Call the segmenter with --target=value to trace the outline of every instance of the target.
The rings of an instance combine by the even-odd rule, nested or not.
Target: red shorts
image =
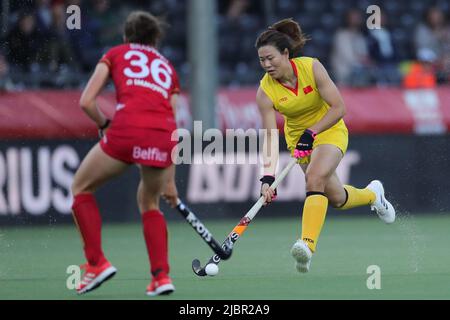
[[[129,128],[122,130],[111,128],[106,131],[105,136],[101,139],[100,144],[103,151],[110,156],[126,163],[137,163],[147,166],[165,168],[172,164],[171,153],[173,148],[177,145],[178,141],[171,141],[172,132],[163,130],[140,128]]]

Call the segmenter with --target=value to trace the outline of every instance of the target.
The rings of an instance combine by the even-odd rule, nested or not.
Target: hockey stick
[[[247,228],[250,223],[264,204],[265,199],[262,195],[258,200],[234,228],[223,243],[222,246],[228,246],[232,247],[235,242],[237,241]],[[207,275],[205,269],[208,264],[213,264],[217,265],[221,262],[221,257],[216,254],[211,257],[205,267],[202,267],[200,262],[197,258],[192,261],[192,268],[195,274],[202,277]],[[278,186],[285,177],[292,167],[297,163],[297,159],[293,158],[283,170],[280,174],[275,180],[271,186],[274,189],[278,187]]]
[[[185,219],[192,227],[202,238],[215,253],[220,259],[226,260],[231,257],[232,252],[232,248],[231,244],[227,242],[222,244],[222,246],[216,241],[208,229],[204,225],[188,207],[178,198],[176,208],[181,214]]]

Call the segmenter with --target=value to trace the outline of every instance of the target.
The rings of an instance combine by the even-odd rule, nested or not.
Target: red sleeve
[[[172,77],[172,85],[170,89],[170,95],[177,94],[178,94],[182,91],[180,89],[179,79],[177,74],[174,68],[172,67],[173,72]]]
[[[114,48],[113,48],[109,50],[100,58],[99,63],[102,62],[106,64],[109,68],[111,70],[113,63],[113,58]]]

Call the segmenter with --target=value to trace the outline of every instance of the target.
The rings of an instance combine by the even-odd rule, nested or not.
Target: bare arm
[[[109,70],[108,66],[104,63],[98,63],[94,72],[86,86],[83,92],[79,103],[84,112],[96,123],[98,127],[102,127],[106,122],[106,117],[99,109],[96,102],[96,99],[104,87],[108,79],[109,75]]]
[[[178,193],[175,180],[176,174],[176,168],[175,164],[173,164],[167,168],[168,171],[167,176],[167,180],[166,185],[163,191],[162,196],[166,201],[172,208],[177,205]],[[174,93],[170,98],[170,103],[173,109],[174,116],[176,119],[176,112],[178,99],[179,95]]]
[[[263,126],[265,130],[263,149],[264,175],[270,175],[274,177],[279,156],[278,135],[278,131],[276,123],[276,114],[271,100],[267,96],[261,88],[258,88],[256,99],[257,104],[262,118]],[[265,198],[265,205],[271,203],[275,196],[275,190],[269,188],[269,183],[263,183],[261,187],[261,193]]]
[[[279,139],[277,126],[276,121],[276,113],[273,107],[273,103],[267,96],[260,87],[257,92],[256,101],[262,118],[263,128],[267,130],[264,138],[263,151],[264,171],[264,175],[274,175],[275,173],[279,155]]]
[[[170,103],[172,107],[174,116],[176,120],[177,103],[178,105],[179,94],[172,94],[170,98]]]
[[[336,86],[329,76],[327,72],[323,66],[319,61],[314,61],[313,66],[313,70],[318,90],[321,96],[330,106],[330,108],[323,118],[311,127],[309,128],[317,133],[322,132],[330,128],[334,125],[341,119],[342,119],[346,112],[345,104]]]
[[[177,206],[178,193],[175,181],[175,176],[176,172],[175,168],[175,164],[171,164],[166,170],[167,170],[167,180],[165,186],[161,195],[169,205],[173,208]]]

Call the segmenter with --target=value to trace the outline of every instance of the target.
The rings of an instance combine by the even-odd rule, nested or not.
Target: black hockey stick
[[[232,253],[232,245],[228,242],[221,245],[216,241],[210,232],[205,226],[187,206],[178,198],[176,208],[181,214],[185,219],[192,227],[202,238],[215,253],[219,258],[225,260],[229,259]]]
[[[262,195],[258,200],[247,213],[234,228],[225,240],[221,246],[232,246],[239,238],[247,228],[250,223],[264,204],[265,200]],[[200,262],[197,258],[192,261],[192,268],[194,273],[198,276],[202,277],[207,275],[205,269],[208,264],[213,264],[217,265],[221,262],[221,257],[216,254],[211,257],[206,265],[202,267]],[[296,163],[297,159],[293,158],[283,170],[280,174],[275,180],[271,186],[274,190],[281,182],[285,177],[290,170]]]

